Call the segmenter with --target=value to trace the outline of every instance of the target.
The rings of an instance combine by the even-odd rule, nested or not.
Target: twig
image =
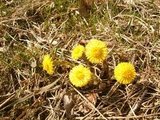
[[[113,96],[112,95],[116,90],[119,86],[119,83],[117,81],[112,87],[106,96],[106,100],[110,98],[109,97]]]
[[[147,91],[147,89],[145,89],[145,90],[138,101],[138,102],[133,105],[133,107],[131,107],[131,110],[128,114],[128,116],[130,116],[137,111],[140,107],[144,97],[146,95]]]
[[[52,88],[62,77],[60,77],[60,78],[53,82],[54,82],[39,89],[41,89],[35,92],[33,92],[29,94],[22,98],[20,98],[12,102],[13,102],[6,106],[1,109],[0,110],[0,112],[7,108],[7,107],[13,106],[14,104],[22,103],[23,102],[31,98],[31,97],[33,97],[34,95],[38,95],[43,93],[46,92],[51,89],[50,88]],[[8,99],[7,99],[8,100]],[[8,102],[8,101],[7,101]]]
[[[153,116],[151,117],[160,115],[160,113],[155,113],[153,114],[142,115],[136,116],[129,116],[125,117],[121,116],[109,117],[107,118],[110,119],[128,119],[128,118],[130,119],[133,118],[131,119],[136,118],[142,118],[149,117]]]
[[[72,85],[70,84],[77,93],[88,103],[89,103],[92,108],[96,110],[94,111],[97,111],[101,117],[105,120],[107,120],[109,119],[105,117],[93,104],[82,94]]]
[[[12,98],[16,95],[13,95],[11,96],[7,99],[1,104],[0,103],[0,108]]]
[[[141,115],[137,116],[128,116],[124,117],[126,116],[122,117],[124,116],[119,116],[107,117],[108,120],[110,120],[117,119],[115,120],[120,119],[128,119],[141,118],[147,118],[155,116],[159,117],[157,116],[160,115],[160,113],[156,113],[154,114]],[[97,117],[90,117],[90,119],[94,119],[98,120],[101,118]],[[77,117],[74,119],[82,119],[82,117]]]

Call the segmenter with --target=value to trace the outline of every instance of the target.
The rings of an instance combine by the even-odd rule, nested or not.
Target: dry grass
[[[87,120],[96,119],[94,120],[121,119],[141,119],[156,120],[160,119],[160,44],[160,12],[159,1],[145,2],[140,2],[132,4],[128,4],[120,0],[110,0],[103,3],[97,2],[87,6],[76,0],[38,0],[13,0],[9,1],[5,0],[1,0],[0,3],[0,119],[5,120],[63,120],[68,119]],[[73,45],[79,42],[86,41],[92,38],[97,38],[106,41],[110,50],[107,61],[104,66],[90,66],[97,77],[99,81],[96,85],[82,89],[78,89],[71,85],[68,80],[68,73],[71,68],[78,63],[86,63],[83,61],[73,61],[70,57],[70,51]],[[127,85],[120,85],[116,83],[113,77],[113,70],[116,64],[121,61],[131,61],[136,67],[138,75],[133,84]],[[47,53],[51,53],[56,61],[56,71],[54,75],[50,76],[45,73],[42,69],[41,62],[42,56]],[[105,65],[108,65],[109,72]]]

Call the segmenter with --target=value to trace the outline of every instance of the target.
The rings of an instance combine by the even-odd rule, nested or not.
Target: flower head
[[[48,54],[43,57],[42,67],[43,65],[43,70],[47,71],[47,73],[51,75],[52,74],[54,73],[53,65],[53,61],[49,54]]]
[[[92,40],[91,39],[87,45],[86,44],[86,49],[85,53],[88,60],[92,63],[101,63],[105,60],[108,53],[108,50],[106,45],[105,42],[99,41],[101,40],[93,39]]]
[[[126,62],[121,62],[123,63],[119,63],[115,68],[114,71],[114,75],[116,79],[119,83],[125,84],[129,84],[130,83],[135,79],[136,73],[135,69],[133,64]]]
[[[77,60],[81,57],[82,57],[83,54],[85,49],[84,46],[80,45],[78,45],[74,47],[71,53],[72,60],[73,59]]]
[[[82,87],[87,85],[91,80],[91,74],[90,70],[82,65],[77,65],[79,66],[76,66],[70,71],[69,76],[70,81],[74,86],[78,87]]]

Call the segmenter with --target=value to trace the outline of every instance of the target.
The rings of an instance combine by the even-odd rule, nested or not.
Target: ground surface
[[[159,1],[145,2],[141,3],[140,1],[131,5],[121,0],[98,1],[94,3],[90,1],[81,3],[77,0],[13,0],[9,1],[5,0],[1,0],[0,3],[0,119],[5,120],[55,120],[75,119],[86,120],[97,119],[95,120],[110,119],[142,119],[155,120],[160,119],[160,91],[160,12]],[[75,44],[80,43],[84,43],[92,38],[96,38],[105,41],[108,46],[109,52],[107,59],[104,64],[104,68],[98,65],[89,65],[97,77],[98,81],[95,85],[80,89],[76,88],[69,83],[68,74],[72,67],[79,63],[86,63],[83,60],[75,61],[70,58],[70,51]],[[133,84],[126,85],[120,85],[114,80],[113,71],[115,65],[122,61],[127,61],[131,62],[135,65],[137,73],[137,77]],[[42,55],[50,52],[55,61],[55,73],[51,76],[42,70]]]

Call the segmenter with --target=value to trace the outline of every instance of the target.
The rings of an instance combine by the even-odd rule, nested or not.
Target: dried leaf
[[[67,118],[71,118],[72,117],[71,112],[72,109],[74,105],[73,98],[73,94],[71,93],[67,93],[69,94],[65,94],[63,97],[64,109],[66,110],[66,114]]]
[[[36,60],[35,60],[31,62],[31,67],[34,68],[38,65],[37,64]]]
[[[90,93],[85,95],[88,100],[94,105],[96,105],[97,101],[98,94],[96,93]],[[92,110],[92,106],[90,104],[86,103],[85,102],[84,107],[85,111],[88,112],[91,110]]]
[[[87,41],[83,39],[78,42],[82,45],[86,45],[88,41]]]
[[[97,101],[98,94],[96,93],[90,93],[86,95],[87,99],[93,104],[95,105]]]
[[[107,87],[106,83],[105,82],[101,82],[99,85],[99,90],[98,88],[99,92],[103,92],[106,91]]]

